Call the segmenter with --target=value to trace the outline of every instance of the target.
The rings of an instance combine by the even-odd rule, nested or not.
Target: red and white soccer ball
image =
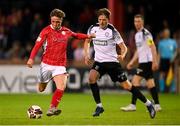
[[[31,119],[37,119],[41,118],[43,113],[41,107],[40,107],[37,105],[32,105],[27,111],[28,117]]]

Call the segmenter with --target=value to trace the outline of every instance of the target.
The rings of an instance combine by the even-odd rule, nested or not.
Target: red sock
[[[63,95],[64,91],[59,89],[56,89],[54,93],[52,99],[50,108],[51,107],[57,107]]]

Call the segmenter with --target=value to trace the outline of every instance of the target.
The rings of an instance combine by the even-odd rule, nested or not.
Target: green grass
[[[160,100],[163,111],[157,113],[156,118],[152,120],[149,116],[149,113],[147,113],[146,108],[142,103],[138,101],[137,106],[137,112],[124,112],[120,111],[120,107],[128,104],[130,100],[130,94],[102,94],[102,98],[103,104],[105,111],[100,117],[92,117],[92,114],[95,108],[95,104],[90,94],[80,94],[74,93],[70,94],[66,93],[65,94],[59,106],[62,110],[62,114],[58,116],[48,117],[45,114],[48,108],[51,99],[51,95],[33,94],[0,94],[0,125],[47,125],[99,125],[126,125],[141,124],[146,125],[157,124],[161,125],[165,124],[167,125],[180,124],[180,95],[170,94],[160,94]],[[34,104],[39,105],[43,110],[44,114],[41,119],[29,119],[26,112],[29,107]],[[151,96],[145,95],[149,98]]]

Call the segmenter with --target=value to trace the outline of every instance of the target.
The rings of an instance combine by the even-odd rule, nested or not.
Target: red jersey
[[[40,33],[36,41],[36,43],[32,50],[30,57],[32,60],[35,57],[39,49],[43,44],[44,46],[44,52],[42,58],[42,62],[43,62],[50,65],[61,66],[66,66],[66,63],[67,59],[66,54],[68,38],[72,36],[73,37],[80,39],[84,39],[88,38],[88,35],[80,33],[75,33],[73,32],[69,29],[65,27],[62,27],[58,30],[54,30],[50,24],[49,26],[45,27]]]

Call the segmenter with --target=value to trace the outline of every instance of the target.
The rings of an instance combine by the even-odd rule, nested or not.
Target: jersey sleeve
[[[72,32],[72,36],[78,39],[84,39],[88,38],[88,35],[86,34],[80,33],[76,33]]]
[[[146,36],[146,41],[149,46],[154,45],[154,43],[153,38],[151,34],[150,34]]]
[[[124,42],[119,32],[115,29],[114,29],[113,33],[114,39],[117,44],[119,44],[123,42]]]
[[[44,30],[42,30],[38,37],[32,50],[30,55],[30,59],[34,59],[36,55],[39,50],[39,49],[43,44],[46,38],[46,31]]]
[[[91,25],[88,29],[87,34],[91,34],[92,32],[93,25]]]
[[[144,37],[145,35],[145,39],[148,46],[154,45],[154,43],[153,38],[151,34],[148,30],[144,29],[143,28],[143,32],[142,30]]]

